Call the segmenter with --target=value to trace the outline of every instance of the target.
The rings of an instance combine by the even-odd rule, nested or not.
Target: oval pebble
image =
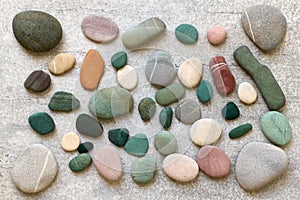
[[[83,154],[80,154],[73,158],[69,163],[69,167],[72,171],[77,172],[83,171],[85,169],[91,164],[92,160],[91,156],[90,155],[86,153],[81,153]]]
[[[111,19],[106,17],[94,15],[88,15],[82,20],[81,27],[82,31],[86,37],[95,42],[103,43],[108,42],[114,39],[118,36],[119,32],[119,29],[116,23]]]
[[[140,158],[134,161],[131,168],[131,176],[133,180],[137,183],[142,184],[146,184],[150,182],[154,178],[155,174],[156,166],[156,162],[154,158],[152,157],[142,157],[144,158]]]
[[[225,28],[224,27],[216,26],[214,27],[213,27],[209,29],[208,28],[207,34],[207,38],[210,43],[214,45],[218,45],[223,43],[226,39],[227,35],[227,32]]]
[[[250,123],[246,123],[246,124],[241,125],[235,128],[229,132],[229,136],[232,140],[233,139],[241,137],[246,134],[251,130],[252,130],[252,125]]]
[[[90,49],[87,53],[83,61],[80,72],[80,80],[81,86],[85,89],[89,90],[93,90],[97,88],[100,81],[104,73],[105,68],[105,64],[103,59],[99,52],[94,49]]]
[[[127,61],[127,53],[124,51],[120,51],[116,53],[111,57],[111,63],[114,68],[118,70],[119,69],[120,69],[126,65]]]
[[[196,121],[200,119],[201,115],[200,105],[195,101],[191,99],[183,99],[185,100],[181,100],[177,105],[175,109],[175,115],[178,120],[186,124],[192,124]]]
[[[40,112],[33,114],[29,116],[28,121],[32,129],[34,130],[41,135],[45,135],[52,132],[55,128],[55,124],[54,121],[50,115],[44,112]]]
[[[25,81],[24,83],[24,87],[29,90],[36,92],[42,92],[49,88],[49,87],[51,83],[51,77],[46,73],[41,70],[36,70],[31,73]]]
[[[275,111],[271,111],[264,114],[260,122],[260,125],[263,132],[266,137],[272,142],[277,145],[284,146],[282,145],[286,145],[291,142],[292,132],[291,127],[288,118],[279,112]]]
[[[176,151],[177,147],[177,141],[175,136],[169,132],[167,131],[161,131],[156,134],[154,140],[154,145],[157,151],[164,155],[168,155],[173,153]]]
[[[163,106],[166,106],[170,104],[180,100],[185,94],[185,88],[179,83],[174,83],[166,87],[156,91],[155,95],[155,99],[157,103]]]
[[[207,146],[202,147],[198,153],[197,159],[197,163],[201,171],[202,171],[209,176],[215,178],[219,178],[227,176],[230,172],[231,167],[229,158],[228,157],[219,147],[209,145],[205,145]]]
[[[178,78],[183,85],[188,88],[192,88],[196,86],[199,82],[201,79],[203,72],[203,70],[202,61],[198,58],[196,56],[185,61],[180,65],[177,73],[178,77]]]
[[[196,162],[191,158],[185,155],[177,153],[175,153],[167,156],[163,161],[163,169],[167,176],[172,179],[179,182],[186,183],[184,182],[189,182],[193,180],[197,177],[199,172],[199,168]]]
[[[121,147],[125,145],[128,140],[129,136],[129,130],[126,128],[119,128],[117,129],[113,129],[108,131],[108,138],[110,141],[111,142],[115,145],[119,147]]]
[[[247,82],[244,82],[240,84],[238,88],[238,97],[240,100],[242,102],[246,104],[250,104],[254,103],[257,99],[257,93],[254,88],[251,84]]]
[[[198,38],[198,32],[196,28],[192,25],[188,24],[180,24],[175,30],[175,35],[177,39],[181,42],[185,44],[192,44],[197,42]]]
[[[141,157],[145,155],[147,153],[149,145],[148,139],[146,135],[142,133],[139,133],[135,135],[129,138],[129,139],[125,145],[124,148],[126,152],[132,155]]]
[[[173,117],[173,111],[171,107],[167,106],[168,107],[164,107],[161,111],[159,117],[160,124],[162,125],[164,129],[168,129],[171,126]]]
[[[68,112],[79,108],[80,107],[80,103],[79,99],[75,97],[72,93],[62,91],[58,91],[52,96],[50,101],[48,105],[48,108],[53,111],[59,111]]]
[[[209,81],[205,80],[202,80],[199,85],[197,89],[196,94],[199,100],[203,103],[207,103],[211,100],[212,96],[212,87]]]
[[[103,132],[103,127],[101,123],[96,119],[86,114],[81,114],[77,117],[76,124],[76,129],[77,129],[79,133],[93,137],[99,137]]]
[[[156,109],[156,105],[155,101],[151,98],[147,97],[148,98],[143,98],[139,103],[138,107],[139,113],[143,121],[147,121],[152,120],[150,119],[154,116]]]
[[[190,136],[193,143],[197,145],[202,146],[214,143],[218,140],[221,135],[222,131],[222,129],[220,125],[214,120],[213,119],[203,118],[205,119],[201,119],[195,122],[190,129]]]
[[[125,65],[125,66],[118,70],[117,73],[117,80],[119,85],[124,88],[128,90],[134,90],[132,89],[136,88],[138,81],[138,76],[136,70],[136,69],[129,65]]]
[[[106,180],[111,181],[116,181],[120,179],[122,174],[122,163],[120,157],[118,153],[113,147],[106,145],[107,146],[103,146],[96,150],[93,161],[100,175],[104,177]]]
[[[68,151],[73,151],[77,150],[78,146],[79,148],[80,143],[80,139],[78,135],[79,134],[77,134],[73,132],[69,132],[65,134],[64,134],[61,140],[61,145],[64,150],[70,152]]]
[[[87,153],[91,150],[92,150],[94,146],[93,143],[89,142],[85,142],[83,143],[82,143],[78,146],[77,151],[80,153]]]
[[[239,108],[237,106],[234,102],[229,102],[223,107],[222,112],[222,116],[227,120],[232,120],[238,118],[240,114]]]
[[[67,53],[61,53],[54,57],[49,64],[48,68],[51,73],[56,75],[60,75],[63,74],[68,71],[74,67],[76,61],[75,57],[71,54]]]

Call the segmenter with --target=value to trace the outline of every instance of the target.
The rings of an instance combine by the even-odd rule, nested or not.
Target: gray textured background
[[[299,60],[299,0],[282,0],[262,1],[267,4],[279,7],[287,18],[288,28],[283,44],[268,54],[262,52],[254,46],[244,33],[240,24],[240,18],[244,8],[252,5],[261,4],[261,0],[238,0],[206,1],[202,0],[180,1],[119,0],[103,1],[96,0],[60,1],[56,0],[46,1],[21,0],[9,1],[1,0],[0,15],[1,52],[0,83],[1,106],[0,119],[0,199],[147,199],[300,199],[300,181],[299,102],[300,92],[299,83],[300,73]],[[207,106],[202,106],[202,117],[212,117],[222,124],[223,133],[216,145],[222,148],[230,158],[232,167],[230,175],[222,179],[211,179],[201,172],[196,180],[188,184],[179,184],[166,177],[161,169],[163,157],[156,152],[153,146],[153,135],[162,128],[158,123],[159,105],[153,121],[144,124],[137,113],[137,103],[145,96],[154,97],[155,91],[146,81],[143,68],[152,48],[158,48],[170,51],[179,65],[185,58],[196,56],[202,59],[204,66],[203,78],[212,80],[208,67],[209,59],[215,55],[224,55],[238,83],[245,81],[254,82],[236,64],[232,55],[233,51],[242,44],[247,44],[260,61],[270,67],[286,95],[287,103],[282,112],[289,118],[293,131],[292,143],[283,148],[289,156],[289,167],[287,173],[278,180],[258,192],[248,193],[241,188],[235,178],[234,165],[238,153],[245,144],[251,141],[259,141],[268,142],[260,130],[259,118],[268,110],[260,94],[257,103],[251,106],[245,106],[237,99],[237,90],[227,98],[220,97],[214,88],[212,103]],[[135,99],[135,110],[129,115],[113,121],[102,122],[106,131],[101,137],[94,139],[81,135],[82,141],[93,141],[96,147],[109,143],[107,137],[107,131],[112,128],[124,126],[129,128],[131,135],[142,132],[148,135],[151,144],[148,154],[157,158],[158,171],[153,182],[145,186],[140,186],[134,183],[129,174],[131,163],[136,158],[119,149],[124,169],[123,179],[117,184],[106,183],[93,166],[81,173],[74,174],[68,167],[68,163],[77,153],[65,153],[60,146],[60,140],[63,134],[69,131],[75,131],[75,120],[79,113],[89,113],[87,106],[89,98],[93,93],[83,90],[79,83],[79,70],[85,54],[90,48],[95,48],[102,54],[107,67],[99,87],[112,86],[117,85],[115,71],[110,64],[110,57],[114,52],[124,49],[120,37],[109,44],[96,44],[83,37],[80,26],[81,21],[87,14],[96,14],[110,17],[118,24],[121,33],[130,27],[152,16],[158,16],[167,23],[168,32],[147,47],[151,48],[129,53],[128,63],[137,68],[139,77],[139,86],[132,92]],[[59,172],[53,184],[47,189],[35,195],[27,195],[16,189],[10,178],[10,172],[14,162],[21,150],[27,146],[35,143],[41,143],[47,146],[56,156],[59,166]],[[16,13],[31,9],[45,11],[56,17],[62,24],[64,33],[60,45],[52,51],[41,54],[33,54],[23,49],[17,42],[12,33],[11,22]],[[48,62],[60,52],[67,52],[75,55],[77,62],[75,69],[60,77],[52,76],[52,88],[43,94],[28,93],[22,84],[32,70],[41,69],[47,71]],[[50,97],[58,90],[73,92],[81,101],[82,105],[79,110],[68,114],[51,112],[47,107]],[[27,118],[31,113],[45,111],[52,115],[57,125],[56,131],[45,137],[39,136],[28,126]],[[176,135],[179,145],[178,151],[195,158],[199,148],[191,143],[188,133],[190,126],[180,124],[175,119],[170,131]],[[199,43],[191,46],[181,45],[175,38],[173,30],[181,23],[191,23],[199,29]],[[207,29],[215,24],[227,27],[228,37],[225,44],[217,47],[210,46],[205,36]],[[231,122],[226,122],[222,117],[220,111],[229,99],[235,101],[241,110],[241,117]],[[231,129],[245,122],[251,122],[254,127],[251,133],[241,139],[229,140],[228,133]],[[186,98],[196,98],[194,90],[187,90]]]

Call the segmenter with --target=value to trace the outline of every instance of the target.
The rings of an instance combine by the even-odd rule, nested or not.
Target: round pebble
[[[218,45],[223,43],[226,39],[227,35],[227,32],[225,28],[224,27],[217,26],[210,28],[207,32],[207,38],[210,43],[214,45]]]
[[[58,91],[52,96],[48,105],[48,108],[53,111],[57,111],[68,112],[79,108],[80,107],[80,103],[79,99],[75,97],[72,93],[62,91]]]
[[[126,144],[125,143],[124,149],[126,152],[132,155],[141,157],[145,155],[147,153],[149,145],[148,139],[146,135],[142,133],[139,133],[135,135],[131,137],[130,137]]]
[[[61,140],[61,144],[62,148],[66,151],[73,151],[77,150],[78,146],[79,148],[80,143],[80,139],[78,135],[79,134],[77,134],[73,132],[69,132],[65,134],[64,135]]]
[[[200,119],[201,115],[200,105],[195,101],[191,99],[183,99],[185,100],[181,100],[177,105],[175,109],[175,115],[178,120],[186,124],[192,124],[196,121]]]
[[[257,99],[257,93],[254,88],[251,84],[247,82],[244,82],[240,84],[238,88],[238,96],[241,102],[245,103],[246,104],[250,104],[254,103]]]
[[[91,156],[90,155],[86,153],[81,153],[83,154],[80,154],[73,158],[69,163],[69,167],[72,171],[77,172],[83,171],[85,169],[91,164],[92,160]]]
[[[164,107],[161,111],[159,116],[159,120],[164,129],[168,129],[171,126],[173,117],[173,111],[171,107],[167,106],[168,107]]]
[[[154,141],[154,145],[157,151],[164,155],[168,155],[173,153],[176,151],[177,147],[177,141],[175,136],[169,132],[167,131],[161,131],[155,135]]]
[[[49,75],[41,70],[35,70],[37,71],[33,71],[28,77],[24,83],[24,87],[29,90],[36,92],[42,92],[49,88],[49,87],[51,83],[51,79]]]
[[[203,73],[203,70],[202,61],[198,58],[196,56],[185,61],[180,65],[177,73],[178,77],[178,78],[183,85],[188,88],[192,88],[196,86],[199,82],[201,78]]]
[[[188,24],[180,24],[175,30],[175,35],[177,39],[181,42],[185,44],[193,44],[197,42],[198,38],[198,32],[196,28],[192,25]]]
[[[147,97],[148,98],[143,98],[139,103],[138,107],[139,113],[143,121],[147,121],[152,120],[150,119],[154,116],[156,109],[156,105],[155,101],[151,98]]]
[[[193,143],[197,145],[202,146],[214,143],[218,140],[221,135],[222,131],[222,129],[220,125],[214,120],[213,119],[203,118],[205,119],[201,119],[195,122],[190,129],[190,136]]]
[[[154,158],[152,157],[142,157],[144,158],[140,158],[134,161],[131,168],[131,176],[133,180],[137,183],[142,184],[146,184],[150,182],[154,178],[155,174],[156,166],[156,162]]]
[[[118,70],[117,73],[117,80],[119,85],[124,88],[128,90],[132,90],[137,86],[138,80],[138,76],[136,71],[133,67],[129,65],[125,65],[125,66]]]
[[[119,147],[121,147],[125,145],[128,140],[129,136],[129,130],[126,128],[119,128],[117,129],[113,129],[108,131],[108,138],[110,141],[111,142],[115,145]]]
[[[111,57],[111,63],[114,68],[118,70],[119,69],[120,69],[126,65],[127,61],[127,53],[125,51],[121,51],[116,53]]]
[[[207,103],[211,100],[212,96],[212,87],[209,81],[205,80],[202,80],[199,85],[197,89],[196,94],[199,100],[203,103]]]
[[[71,54],[65,53],[61,53],[54,57],[49,64],[48,68],[51,73],[56,75],[60,75],[63,74],[68,71],[74,67],[76,61],[75,57]]]
[[[91,150],[92,150],[94,146],[93,143],[89,142],[85,142],[83,143],[82,143],[78,146],[77,151],[80,153],[87,153]]]
[[[232,120],[238,118],[240,114],[239,108],[237,106],[234,102],[230,102],[228,103],[223,107],[222,112],[222,116],[227,120]]]
[[[28,121],[32,129],[34,130],[41,135],[45,135],[52,132],[55,128],[55,124],[54,121],[50,115],[44,112],[40,112],[33,114],[29,116]]]
[[[86,114],[81,114],[77,117],[76,122],[76,129],[77,129],[79,133],[93,137],[99,137],[103,132],[103,127],[101,123],[96,119]]]

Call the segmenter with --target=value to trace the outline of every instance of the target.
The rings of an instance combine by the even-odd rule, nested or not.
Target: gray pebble
[[[200,105],[195,101],[191,99],[184,99],[178,103],[175,109],[175,115],[178,120],[186,124],[192,124],[196,121],[200,119],[201,115]]]

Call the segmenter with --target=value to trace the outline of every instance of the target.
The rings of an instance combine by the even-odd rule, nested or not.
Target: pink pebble
[[[217,26],[215,27],[210,28],[207,32],[207,38],[210,43],[214,45],[218,45],[222,43],[226,40],[227,33],[226,29],[222,27]]]

